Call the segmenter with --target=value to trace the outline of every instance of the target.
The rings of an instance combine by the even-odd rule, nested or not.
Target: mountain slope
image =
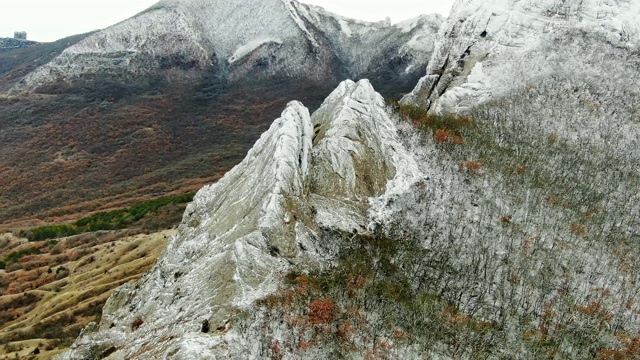
[[[61,53],[64,50],[83,38],[88,35],[84,34],[62,39],[52,43],[33,43],[26,47],[21,47],[15,48],[11,47],[3,48],[0,45],[0,91],[7,91],[18,82],[21,78],[30,73],[39,67],[48,63]]]
[[[443,19],[437,16],[423,17],[402,26],[379,23],[365,23],[339,17],[316,8],[290,1],[209,1],[184,0],[162,2],[133,18],[82,39],[13,85],[7,96],[0,96],[0,168],[3,174],[0,184],[0,215],[5,229],[23,228],[35,219],[51,222],[71,219],[82,213],[118,207],[149,197],[155,197],[175,191],[190,191],[216,180],[241,160],[253,143],[292,98],[300,100],[314,110],[342,79],[368,77],[383,90],[385,96],[398,97],[412,88],[426,65],[437,30]]]
[[[354,358],[365,356],[395,358],[635,358],[639,356],[640,272],[638,265],[640,169],[637,80],[639,59],[633,30],[636,5],[630,2],[542,2],[458,1],[431,62],[429,74],[396,110],[423,131],[419,133],[398,121],[366,82],[342,84],[307,121],[295,102],[226,180],[203,190],[185,216],[179,235],[173,239],[158,266],[137,286],[128,286],[109,302],[98,331],[80,338],[66,358],[96,355],[189,358],[203,353],[205,357]],[[176,276],[172,253],[190,265],[193,258],[215,267],[202,266]],[[151,313],[160,306],[157,299],[188,314],[183,317],[157,317]],[[194,299],[177,295],[175,289],[199,283]],[[129,343],[126,336],[139,328],[144,340]],[[630,36],[613,39],[611,30],[626,27]],[[601,22],[587,14],[604,14]],[[266,166],[281,170],[249,170]],[[230,257],[231,241],[237,257]],[[257,154],[275,154],[261,159]]]
[[[638,257],[638,204],[640,154],[637,149],[640,136],[638,79],[640,6],[632,1],[520,1],[458,1],[442,30],[426,75],[402,103],[417,105],[431,113],[455,113],[475,125],[434,125],[427,120],[423,126],[450,149],[438,155],[441,162],[454,164],[467,179],[452,180],[461,175],[444,172],[438,176],[447,190],[428,189],[422,200],[407,198],[405,219],[400,221],[400,228],[420,229],[418,237],[437,250],[431,259],[448,259],[435,276],[436,290],[457,303],[462,312],[497,322],[506,341],[499,347],[503,352],[530,358],[633,358],[639,355],[631,343],[637,340],[638,269],[629,260]],[[461,146],[455,146],[447,136],[460,136]],[[447,167],[430,159],[430,168]],[[434,215],[423,215],[425,202]]]
[[[265,2],[206,0],[181,0],[177,1],[163,1],[137,16],[98,33],[71,47],[49,64],[35,71],[14,87],[11,93],[52,92],[51,86],[68,86],[84,77],[99,74],[133,79],[161,74],[173,79],[177,75],[172,72],[197,72],[210,67],[223,78],[233,83],[244,80],[252,82],[277,76],[302,79],[315,82],[349,77],[360,78],[366,73],[373,74],[389,62],[396,62],[405,66],[405,71],[394,73],[399,78],[415,77],[415,69],[425,65],[442,18],[437,16],[423,17],[407,26],[399,27],[384,23],[365,23],[337,16],[319,8],[301,4],[290,0],[269,0]]]
[[[261,356],[259,346],[251,340],[252,334],[233,326],[242,314],[254,307],[254,302],[277,290],[281,277],[292,268],[317,268],[332,256],[335,244],[327,243],[322,232],[328,229],[364,232],[368,223],[369,196],[393,197],[421,177],[416,165],[397,138],[395,121],[390,118],[382,97],[373,91],[369,81],[343,82],[311,117],[299,102],[291,102],[280,117],[260,139],[242,162],[217,183],[201,190],[188,208],[177,236],[173,238],[156,266],[137,285],[125,286],[109,300],[96,333],[87,333],[64,358],[99,356],[150,358],[165,355],[176,358]],[[129,342],[131,332],[136,333],[137,341]]]

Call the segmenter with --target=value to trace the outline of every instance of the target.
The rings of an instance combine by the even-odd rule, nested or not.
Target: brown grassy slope
[[[302,84],[285,84],[278,88],[233,89],[211,101],[197,98],[191,88],[158,95],[136,95],[105,99],[90,99],[72,94],[56,95],[37,95],[21,98],[0,97],[0,220],[0,230],[20,230],[36,219],[48,222],[57,221],[94,211],[118,207],[175,192],[193,191],[216,180],[240,161],[259,136],[280,114],[292,98],[302,99],[307,105],[316,106],[329,90]]]
[[[176,231],[166,230],[159,233],[119,238],[123,232],[102,232],[80,235],[62,239],[56,244],[49,242],[25,243],[14,238],[4,243],[0,255],[4,258],[9,252],[31,247],[39,247],[42,254],[23,257],[19,265],[11,264],[6,267],[10,271],[0,270],[0,313],[0,345],[0,359],[15,358],[15,354],[28,357],[37,347],[41,353],[33,358],[47,359],[69,346],[77,336],[82,328],[90,322],[99,320],[104,303],[115,288],[126,282],[136,280],[153,265],[166,244],[167,238]],[[8,240],[5,234],[3,240]]]

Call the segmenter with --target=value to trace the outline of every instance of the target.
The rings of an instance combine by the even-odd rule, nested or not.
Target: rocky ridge
[[[210,67],[222,79],[232,82],[251,81],[279,76],[287,78],[302,78],[317,82],[335,79],[381,76],[386,80],[407,85],[419,77],[430,55],[435,35],[443,19],[439,16],[426,16],[398,26],[384,23],[367,23],[341,17],[325,11],[321,8],[298,3],[291,0],[269,0],[258,3],[246,0],[234,1],[169,0],[160,2],[141,14],[93,35],[66,50],[52,62],[29,75],[12,90],[13,94],[30,93],[59,82],[69,83],[91,74],[106,74],[127,78],[146,77],[159,72],[175,80],[180,77],[175,73],[193,72],[198,73]]]
[[[344,81],[311,117],[299,101],[290,103],[280,117],[260,139],[242,162],[217,183],[201,189],[187,209],[181,226],[154,268],[137,284],[126,285],[109,299],[95,333],[88,330],[62,359],[83,358],[89,356],[152,358],[167,356],[175,358],[202,358],[258,356],[261,346],[251,341],[251,335],[231,326],[233,318],[253,307],[255,301],[275,291],[282,276],[291,268],[318,268],[333,256],[334,244],[321,241],[323,229],[366,232],[371,221],[379,222],[373,200],[393,197],[421,178],[421,173],[397,136],[396,121],[390,115],[382,97],[375,92],[367,80],[356,82]],[[220,333],[208,334],[200,328],[204,324]],[[135,332],[136,340],[130,341]]]
[[[639,174],[638,79],[637,29],[638,5],[624,1],[470,1],[459,1],[443,29],[426,76],[403,102],[422,106],[433,113],[453,112],[467,117],[440,120],[440,136],[422,137],[399,123],[367,81],[342,83],[312,116],[298,103],[292,102],[244,160],[221,181],[202,190],[187,210],[182,225],[156,266],[138,284],[125,286],[107,302],[101,323],[84,334],[63,358],[109,357],[232,358],[270,356],[321,358],[336,356],[337,344],[329,342],[288,352],[272,345],[291,343],[296,333],[282,325],[282,318],[271,318],[255,301],[275,292],[288,271],[331,267],[345,239],[325,235],[338,232],[366,236],[375,228],[383,228],[403,241],[413,241],[421,246],[408,264],[392,258],[412,290],[421,295],[418,309],[432,315],[429,327],[443,318],[442,332],[409,334],[409,344],[375,330],[348,339],[368,338],[371,351],[383,346],[397,358],[443,357],[460,358],[502,356],[582,358],[612,355],[637,356],[640,274],[637,263]],[[384,315],[394,311],[400,303],[378,303],[364,315],[366,323],[381,325]],[[400,330],[420,320],[422,313],[413,312]],[[248,324],[236,319],[254,313]]]
[[[418,103],[437,112],[447,111],[460,112],[487,101],[507,95],[510,91],[521,88],[558,72],[593,72],[592,64],[584,58],[592,58],[596,61],[608,51],[621,52],[628,54],[637,53],[640,39],[640,27],[637,20],[640,15],[640,7],[637,2],[622,0],[559,1],[553,0],[538,1],[520,0],[516,1],[498,0],[487,1],[459,0],[454,6],[450,16],[440,31],[434,53],[429,63],[427,74],[404,100],[407,103]],[[590,48],[592,42],[606,47]]]

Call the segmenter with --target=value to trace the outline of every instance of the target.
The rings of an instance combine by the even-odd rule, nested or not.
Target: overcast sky
[[[15,31],[26,31],[30,40],[45,42],[52,41],[65,37],[107,27],[132,16],[154,4],[158,0],[0,0],[0,37],[12,37]],[[388,15],[394,23],[406,19],[415,17],[420,14],[439,13],[447,16],[454,0],[301,0],[303,2],[321,6],[330,11],[345,16],[362,20],[373,21],[384,20]]]

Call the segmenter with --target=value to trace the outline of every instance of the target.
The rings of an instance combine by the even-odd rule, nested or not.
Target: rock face
[[[633,1],[621,0],[607,1],[603,0],[569,1],[547,0],[541,1],[519,0],[515,1],[501,0],[482,1],[478,0],[459,0],[455,4],[450,17],[440,31],[435,51],[427,70],[427,74],[404,100],[405,103],[416,103],[438,112],[443,111],[462,111],[484,102],[507,95],[512,91],[557,73],[593,73],[603,54],[611,51],[623,56],[637,57],[640,35],[638,20],[640,13],[640,3]],[[610,68],[601,71],[614,73]]]
[[[241,163],[221,181],[200,191],[186,212],[182,225],[156,266],[140,282],[123,287],[109,299],[100,325],[88,330],[62,358],[258,358],[265,355],[318,358],[356,357],[363,353],[394,358],[540,358],[639,357],[637,346],[640,329],[640,251],[636,245],[640,238],[640,117],[638,23],[640,4],[629,1],[460,0],[444,26],[426,75],[403,103],[429,109],[433,113],[452,112],[465,118],[428,117],[414,107],[399,109],[419,114],[414,120],[428,131],[422,137],[397,123],[368,81],[342,83],[312,116],[298,103],[292,102]],[[379,293],[391,294],[386,303],[376,292],[363,294],[363,313],[346,308],[359,289],[352,281],[335,308],[350,316],[331,323],[331,316],[317,316],[311,330],[330,334],[323,338],[295,329],[301,318],[289,318],[290,323],[256,305],[255,301],[275,292],[284,272],[328,267],[340,246],[322,233],[364,235],[375,226],[400,230],[395,243],[418,244],[387,260],[383,271],[373,272],[371,284],[385,272],[395,274]],[[360,25],[329,21],[320,11],[291,3],[307,29],[309,46],[323,50],[323,43],[350,44]],[[343,29],[321,41],[312,30],[311,23]],[[359,69],[370,67],[371,54],[364,54],[344,68]],[[229,52],[240,58],[255,42],[239,51],[231,45]],[[252,312],[251,323],[235,322],[235,318]],[[298,347],[283,349],[297,335]],[[363,332],[353,335],[346,319]],[[311,302],[301,302],[304,311],[312,312]],[[404,284],[408,297],[395,293]],[[338,337],[348,345],[340,353]],[[379,269],[379,263],[371,262],[364,266]]]
[[[128,79],[160,73],[173,79],[180,78],[175,73],[213,71],[220,78],[233,83],[278,77],[303,79],[316,82],[345,78],[376,77],[406,85],[416,81],[430,56],[435,36],[443,19],[438,16],[426,16],[398,25],[383,23],[366,23],[337,16],[316,7],[300,4],[292,0],[271,0],[258,2],[246,0],[227,1],[217,0],[165,0],[137,16],[91,36],[67,50],[52,62],[29,75],[13,89],[13,93],[29,93],[57,83],[71,83],[95,74],[105,74]]]
[[[251,341],[251,334],[232,327],[228,322],[241,311],[251,309],[255,300],[265,297],[276,289],[282,275],[294,266],[300,268],[321,266],[331,255],[332,244],[322,243],[319,234],[324,229],[364,232],[371,221],[379,221],[380,205],[372,206],[374,197],[380,204],[402,192],[422,176],[415,162],[399,141],[395,120],[391,118],[383,98],[375,92],[368,81],[344,81],[313,115],[299,102],[291,102],[271,127],[258,141],[244,160],[217,183],[202,189],[188,208],[178,233],[171,241],[155,267],[137,283],[124,286],[111,297],[104,309],[102,320],[94,333],[86,332],[61,359],[78,359],[96,356],[116,359],[130,357],[141,359],[164,357],[185,359],[204,358],[241,358],[259,350],[260,344]],[[203,326],[218,332],[203,331]]]
[[[150,196],[176,191],[190,191],[216,179],[242,160],[248,150],[291,99],[297,99],[314,111],[334,88],[345,79],[368,78],[383,96],[397,98],[410,91],[424,72],[442,17],[424,16],[401,24],[367,23],[340,17],[318,8],[287,0],[181,0],[161,2],[135,17],[98,32],[33,48],[33,52],[26,50],[6,52],[0,61],[0,93],[9,92],[9,97],[0,97],[0,117],[4,122],[0,168],[8,168],[0,185],[0,218],[20,221],[31,216],[49,222],[60,209],[72,206],[76,212],[93,211],[93,201],[104,205],[103,197],[121,201],[123,193]],[[31,61],[35,52],[42,53],[38,62]],[[123,192],[123,186],[134,190]]]

